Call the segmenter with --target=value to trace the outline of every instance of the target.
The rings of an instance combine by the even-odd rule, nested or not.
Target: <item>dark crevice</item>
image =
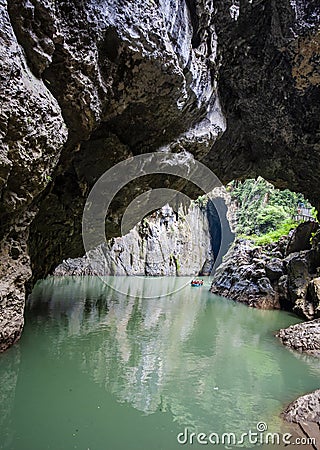
[[[186,0],[186,3],[190,13],[191,22],[193,30],[193,34],[191,42],[192,46],[192,48],[197,48],[201,44],[201,40],[199,30],[199,19],[197,13],[197,0]]]
[[[209,225],[209,229],[211,245],[212,251],[214,256],[215,266],[221,264],[222,260],[222,256],[227,253],[229,245],[234,239],[234,235],[231,230],[227,217],[227,212],[228,210],[224,200],[218,197],[213,200],[209,200],[207,204],[207,216]],[[220,247],[225,244],[225,248]],[[221,236],[223,232],[224,236]]]

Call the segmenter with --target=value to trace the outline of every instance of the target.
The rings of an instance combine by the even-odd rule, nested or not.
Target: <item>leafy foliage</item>
[[[263,245],[272,243],[278,241],[282,236],[290,234],[289,233],[289,232],[298,226],[300,222],[294,221],[291,219],[289,219],[279,225],[276,229],[260,236],[253,234],[249,236],[241,236],[248,239],[252,240],[256,245]]]
[[[243,182],[235,181],[231,182],[228,189],[231,194],[232,199],[236,201],[238,207],[237,220],[238,225],[236,230],[238,234],[252,237],[257,243],[261,244],[275,241],[282,235],[286,234],[298,224],[291,219],[297,212],[297,208],[299,204],[303,204],[307,207],[311,207],[310,203],[306,200],[302,194],[293,192],[287,189],[283,190],[279,190],[259,176],[257,179],[248,179]]]

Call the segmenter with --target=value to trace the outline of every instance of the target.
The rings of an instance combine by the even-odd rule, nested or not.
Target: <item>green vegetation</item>
[[[180,262],[177,256],[174,256],[174,261],[176,268],[177,274],[178,274],[181,267],[181,266]]]
[[[298,204],[311,209],[310,203],[306,200],[302,194],[292,192],[287,189],[281,191],[260,177],[256,179],[248,179],[243,182],[234,181],[229,184],[228,189],[233,200],[236,201],[238,207],[237,218],[237,227],[236,231],[239,236],[253,240],[256,244],[261,245],[277,241],[282,235],[286,235],[300,223],[292,219],[297,213]],[[313,207],[311,214],[316,218],[316,212]]]
[[[243,235],[239,236],[251,240],[257,245],[265,245],[274,242],[278,241],[281,237],[281,236],[288,235],[290,231],[297,227],[301,223],[296,221],[289,219],[277,226],[275,230],[267,232],[267,233],[262,235],[258,235],[254,234],[245,236]]]
[[[209,197],[208,199],[208,195],[204,194],[206,195],[199,196],[195,201],[194,199],[194,204],[198,205],[201,209],[202,208],[206,207]]]

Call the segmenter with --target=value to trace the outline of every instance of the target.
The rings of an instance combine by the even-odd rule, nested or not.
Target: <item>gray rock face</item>
[[[0,191],[1,199],[0,222],[0,278],[0,351],[15,342],[20,336],[23,324],[23,316],[25,296],[25,284],[31,275],[30,260],[27,249],[27,242],[29,234],[29,226],[37,211],[34,201],[47,186],[50,180],[50,176],[58,161],[67,135],[67,130],[57,101],[41,80],[35,77],[29,67],[23,51],[19,45],[12,29],[5,1],[0,1],[1,28],[0,33],[0,77],[1,81],[0,100]]]
[[[300,439],[308,439],[310,443],[315,443],[309,448],[315,449],[319,448],[318,445],[320,425],[320,390],[317,390],[301,397],[300,397],[289,405],[287,407],[283,413],[283,418],[287,421],[295,424],[294,429],[300,437]],[[301,443],[305,441],[300,440]]]
[[[318,206],[319,155],[318,129],[319,117],[318,31],[319,9],[317,2],[282,0],[278,2],[244,1],[234,10],[232,1],[188,0],[179,2],[159,0],[142,1],[98,0],[48,2],[44,0],[0,0],[1,40],[0,186],[2,207],[0,213],[1,262],[6,265],[8,253],[25,255],[16,265],[12,263],[3,283],[1,306],[6,311],[10,292],[17,298],[16,308],[22,325],[24,286],[32,273],[30,284],[49,273],[62,258],[82,256],[81,217],[84,203],[93,184],[102,173],[116,163],[131,156],[162,149],[177,154],[190,154],[202,160],[226,182],[234,178],[260,174],[280,187],[285,186],[302,192]],[[114,236],[119,235],[119,218],[136,193],[164,184],[197,196],[196,188],[171,178],[154,177],[140,180],[127,188],[112,206],[107,225]],[[0,336],[4,347],[13,341],[5,333]],[[228,122],[228,130],[217,142]],[[10,317],[4,320],[10,330]],[[30,213],[36,215],[30,225]],[[16,281],[16,274],[24,272]]]
[[[261,309],[280,309],[281,305],[281,298],[277,284],[277,281],[283,273],[283,265],[281,260],[265,253],[263,248],[255,246],[249,241],[237,239],[224,258],[223,262],[218,268],[214,276],[211,288],[211,292],[249,305]]]
[[[320,294],[318,273],[320,265],[319,258],[318,238],[316,236],[311,248],[310,240],[314,229],[318,229],[318,224],[312,222],[312,226],[303,223],[298,226],[290,238],[283,238],[277,243],[259,247],[255,246],[248,241],[238,240],[230,249],[221,265],[215,273],[211,289],[213,293],[246,303],[250,306],[261,308],[281,308],[292,311],[301,316],[308,319],[319,317],[320,309]],[[303,250],[287,255],[291,248],[298,248]],[[308,250],[302,249],[307,246]],[[303,236],[302,241],[298,239]]]
[[[54,275],[142,275],[153,276],[198,275],[203,267],[210,273],[214,263],[214,256],[212,247],[206,208],[201,208],[196,205],[192,205],[186,214],[181,207],[176,214],[168,205],[144,219],[125,236],[112,239],[96,249],[89,252],[84,258],[68,259],[58,266],[54,271]]]
[[[294,325],[286,329],[281,329],[277,335],[283,344],[298,351],[310,354],[316,356],[320,356],[320,320],[317,319],[312,321]]]
[[[282,415],[286,421],[298,424],[296,430],[303,437],[313,438],[315,443],[313,448],[317,448],[317,444],[319,436],[320,424],[320,389],[299,398],[287,406]],[[291,326],[286,329],[282,329],[278,332],[277,336],[283,344],[294,350],[316,357],[320,357],[320,319],[298,324]]]
[[[289,405],[285,411],[284,414],[285,419],[290,422],[294,422],[298,423],[302,421],[312,422],[320,423],[320,390],[318,390],[313,393],[311,393],[301,397]]]
[[[313,0],[280,0],[274,1],[240,0],[237,14],[233,14],[231,10],[235,2],[228,0],[217,0],[215,6],[217,11],[215,21],[221,65],[219,72],[219,91],[222,105],[226,115],[228,126],[226,131],[205,158],[209,166],[219,170],[219,176],[226,181],[246,177],[253,178],[259,175],[275,184],[279,188],[287,187],[292,190],[305,193],[307,198],[315,205],[319,205],[319,195],[316,187],[320,169],[318,157],[319,145],[318,130],[320,111],[320,103],[315,104],[315,100],[320,94],[319,60],[314,51],[318,54],[320,39],[319,31],[320,11],[319,1]],[[305,159],[302,155],[309,155]]]

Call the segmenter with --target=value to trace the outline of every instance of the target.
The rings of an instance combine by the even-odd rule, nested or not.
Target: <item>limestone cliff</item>
[[[142,1],[98,0],[48,2],[44,0],[0,0],[1,86],[0,134],[1,138],[0,179],[1,202],[0,221],[1,302],[0,349],[4,349],[18,338],[22,328],[25,285],[45,275],[64,258],[82,256],[81,221],[83,205],[93,184],[102,173],[116,163],[134,155],[161,150],[189,155],[201,159],[225,182],[237,177],[260,175],[276,184],[301,191],[318,207],[319,193],[319,75],[318,71],[319,37],[319,6],[316,0],[243,0],[236,2],[229,0],[184,0],[180,2],[159,0]],[[123,190],[121,197],[113,203],[107,221],[111,233],[115,236],[119,233],[119,220],[126,206],[138,192],[165,184],[197,197],[199,193],[183,180],[154,175],[140,179]]]
[[[99,176],[116,163],[131,156],[160,149],[175,152],[190,152],[199,159],[205,154],[225,127],[217,93],[216,35],[213,20],[213,5],[209,2],[196,3],[156,1],[130,1],[125,4],[119,0],[78,2],[74,1],[48,2],[41,0],[0,0],[1,26],[0,32],[1,54],[1,112],[0,116],[1,150],[0,170],[1,208],[1,254],[0,349],[4,349],[19,337],[22,329],[25,285],[33,273],[33,280],[46,275],[64,257],[75,257],[83,254],[81,234],[81,216],[88,192]],[[136,193],[166,183],[181,190],[186,181],[155,176],[151,179],[146,177],[122,191],[121,202],[116,200],[107,219],[111,235],[119,234],[119,218]]]
[[[113,238],[87,253],[84,257],[64,260],[56,269],[53,274],[57,276],[68,275],[135,275],[158,276],[177,276],[210,275],[222,261],[222,257],[233,241],[236,220],[235,205],[225,188],[216,188],[210,194],[200,197],[195,201],[178,204],[173,208],[168,204],[147,216],[123,236]]]
[[[193,204],[185,214],[182,207],[176,212],[168,205],[144,219],[125,236],[113,238],[105,244],[90,252],[84,258],[68,259],[58,266],[54,271],[54,275],[143,275],[152,276],[197,275],[203,272],[210,274],[214,264],[214,254],[211,241],[207,207],[203,207]]]

